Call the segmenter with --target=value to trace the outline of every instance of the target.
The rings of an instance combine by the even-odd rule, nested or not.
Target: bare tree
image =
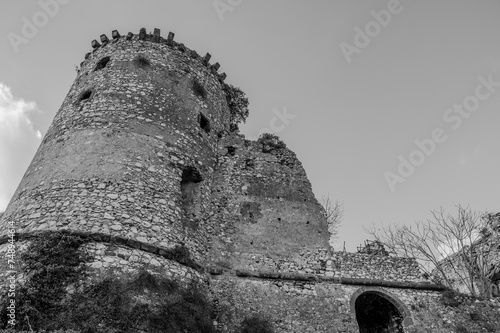
[[[338,236],[338,231],[342,223],[343,216],[344,210],[343,202],[339,202],[338,200],[332,200],[329,194],[322,197],[321,200],[321,204],[326,212],[324,212],[328,225],[328,230],[330,234],[329,243],[332,248],[335,240]]]
[[[378,228],[374,226],[365,230],[375,238],[385,244],[390,251],[399,256],[416,258],[424,272],[431,276],[436,276],[440,282],[453,289],[457,289],[456,282],[466,286],[471,295],[491,297],[491,288],[489,288],[488,271],[490,264],[489,251],[484,244],[480,246],[482,238],[481,233],[485,226],[485,222],[479,213],[472,211],[469,207],[465,208],[459,205],[457,215],[446,214],[443,209],[432,211],[432,218],[424,222],[418,221],[411,225],[391,225],[387,227],[382,225]],[[479,291],[475,286],[478,282],[482,285]]]

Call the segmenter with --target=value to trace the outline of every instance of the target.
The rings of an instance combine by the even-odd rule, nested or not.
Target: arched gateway
[[[409,311],[406,307],[396,296],[378,287],[362,287],[355,292],[351,299],[351,312],[355,318],[358,324],[360,333],[405,333],[414,324]]]

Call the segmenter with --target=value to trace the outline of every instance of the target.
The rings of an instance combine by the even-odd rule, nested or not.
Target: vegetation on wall
[[[249,115],[249,111],[248,107],[249,103],[248,99],[245,94],[240,88],[230,85],[224,85],[224,91],[226,95],[226,99],[230,110],[230,130],[233,132],[238,132],[238,124],[242,122],[244,123]]]
[[[478,302],[478,299],[469,295],[461,294],[451,290],[446,290],[441,294],[440,303],[445,307],[445,311],[448,315],[453,314],[457,316],[448,323],[452,327],[454,332],[499,332],[500,324],[497,320],[491,320],[497,317],[497,309],[490,303]]]
[[[91,259],[82,246],[86,240],[74,235],[56,232],[43,234],[32,238],[27,248],[20,255],[25,281],[19,287],[16,293],[16,316],[18,320],[15,331],[53,331],[57,330],[87,332],[135,332],[143,330],[150,332],[190,332],[211,333],[215,331],[213,324],[213,309],[204,291],[196,285],[183,286],[167,278],[155,276],[145,270],[133,275],[114,274],[104,278],[97,282],[89,279],[88,263]],[[0,328],[7,328],[6,302],[10,301],[5,295],[0,296],[1,316]],[[181,251],[171,255],[184,258],[188,255]]]
[[[210,333],[214,332],[212,307],[204,293],[195,284],[184,288],[174,281],[143,271],[134,276],[121,278],[109,277],[96,284],[87,286],[80,292],[74,295],[68,302],[69,311],[61,324],[61,328],[82,330],[84,332],[135,332],[139,331],[156,332],[170,332],[174,333],[191,332]]]
[[[453,307],[458,307],[463,301],[460,296],[459,294],[452,290],[445,290],[441,295],[441,296],[440,300],[443,305]]]
[[[277,135],[269,133],[264,133],[259,137],[257,141],[262,147],[262,152],[267,153],[271,152],[275,150],[278,150],[286,148],[286,145]]]
[[[16,292],[16,316],[20,322],[17,326],[18,329],[45,328],[50,328],[65,307],[63,303],[69,286],[78,286],[78,282],[87,277],[85,262],[89,261],[89,255],[80,247],[86,241],[79,237],[56,232],[35,237],[28,246],[20,255],[21,268],[25,275],[25,282]],[[5,327],[7,319],[5,301],[9,300],[3,295],[1,305],[0,315],[2,321],[1,326]]]

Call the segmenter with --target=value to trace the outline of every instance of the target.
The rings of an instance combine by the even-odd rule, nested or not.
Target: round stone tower
[[[218,74],[219,63],[209,64],[210,54],[202,56],[173,40],[174,34],[169,32],[168,38],[161,38],[159,28],[149,35],[143,27],[139,33],[122,36],[115,29],[110,40],[105,34],[92,42],[93,51],[87,54],[72,86],[3,216],[0,232],[4,236],[10,220],[19,234],[50,230],[66,230],[117,241],[154,252],[162,248],[169,249],[180,245],[187,247],[194,259],[203,260],[209,242],[207,221],[210,215],[209,198],[218,140],[229,129],[230,115],[224,91],[225,74]]]

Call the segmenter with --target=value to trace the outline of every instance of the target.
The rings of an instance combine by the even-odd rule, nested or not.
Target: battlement
[[[108,38],[106,34],[100,34],[100,42],[95,39],[91,41],[91,46],[93,50],[85,55],[85,59],[88,59],[93,53],[109,44],[117,43],[119,40],[124,39],[128,41],[138,40],[146,42],[157,43],[163,44],[184,53],[191,58],[199,60],[202,64],[208,68],[222,85],[227,77],[226,73],[219,73],[220,64],[218,62],[210,64],[211,54],[207,52],[203,57],[196,51],[185,46],[185,44],[174,41],[175,34],[173,32],[169,32],[167,38],[162,37],[160,29],[155,28],[153,33],[147,33],[145,28],[141,28],[139,34],[134,34],[130,32],[126,35],[122,36],[117,30],[113,30],[111,39]]]

